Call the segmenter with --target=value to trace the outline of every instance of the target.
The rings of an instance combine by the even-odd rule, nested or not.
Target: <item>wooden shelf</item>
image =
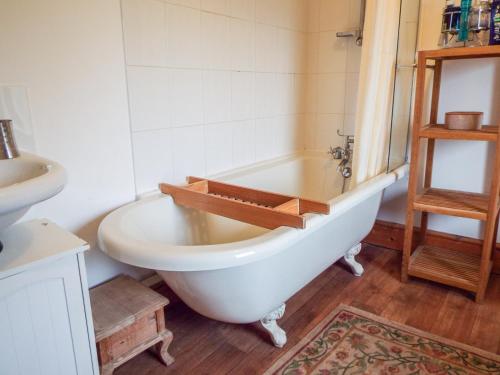
[[[402,267],[402,281],[406,283],[411,275],[459,287],[475,292],[475,302],[480,302],[484,299],[491,270],[491,260],[497,239],[498,223],[498,212],[500,204],[500,134],[497,126],[483,126],[481,130],[473,131],[450,130],[437,123],[441,91],[441,83],[444,61],[449,60],[500,57],[500,46],[488,46],[488,47],[444,49],[418,52],[412,138],[410,173],[408,187],[407,212]],[[489,169],[491,183],[488,195],[432,188],[433,171],[436,143],[440,139],[453,140],[491,141],[495,146],[495,157]],[[481,254],[476,257],[425,246],[418,247],[416,252],[412,254],[414,242],[415,211],[421,211],[419,237],[420,244],[425,244],[428,231],[429,213],[448,215],[484,221]],[[426,119],[426,107],[428,68],[433,70],[431,87],[430,116]],[[423,182],[423,194],[417,194],[421,180],[419,174],[424,169]],[[425,167],[421,168],[422,162],[421,152],[425,152]],[[434,64],[428,62],[433,59]]]
[[[496,142],[498,139],[498,134],[499,130],[498,126],[483,126],[481,130],[473,130],[469,131],[459,130],[453,130],[447,129],[442,125],[428,125],[420,130],[419,135],[424,138],[436,139],[453,140],[462,140],[485,141]]]
[[[178,186],[162,183],[160,189],[162,193],[172,195],[175,203],[190,208],[197,209],[244,222],[270,229],[286,226],[304,229],[306,222],[304,214],[308,213],[329,214],[330,210],[329,204],[306,199],[263,191],[195,177],[188,177],[188,186]]]
[[[489,195],[441,189],[433,188],[429,188],[422,194],[416,196],[413,205],[414,209],[421,211],[438,214],[447,215],[480,220],[485,221],[487,218],[489,199]]]
[[[452,48],[424,51],[420,52],[421,55],[427,59],[434,60],[449,60],[462,59],[483,58],[500,57],[500,46],[485,46],[483,47],[472,47]]]
[[[422,278],[429,280],[475,292],[477,291],[480,278],[480,266],[481,258],[477,255],[467,254],[456,251],[428,246],[419,246],[412,255],[410,259],[408,271],[409,275]]]

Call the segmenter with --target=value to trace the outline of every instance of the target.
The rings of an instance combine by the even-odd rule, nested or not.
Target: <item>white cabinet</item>
[[[88,249],[88,244],[46,220],[17,224],[0,233],[0,240],[5,245],[0,255],[0,374],[5,375],[29,374],[66,375],[77,374],[82,375],[93,374],[97,375],[94,337],[85,271],[83,252]]]

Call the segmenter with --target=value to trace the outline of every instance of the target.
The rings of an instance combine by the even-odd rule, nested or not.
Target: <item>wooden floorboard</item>
[[[413,279],[407,284],[400,283],[400,253],[392,250],[366,246],[359,257],[365,268],[365,275],[357,279],[342,263],[336,264],[326,270],[287,302],[287,310],[280,324],[288,333],[288,347],[293,346],[337,306],[342,303],[360,308],[391,320],[492,352],[500,353],[500,276],[496,275],[491,278],[485,302],[478,306],[467,292],[422,280]],[[267,335],[260,328],[258,324],[238,325],[222,323],[205,318],[194,312],[179,300],[168,306],[166,316],[168,328],[174,332],[174,339],[170,351],[177,361],[168,368],[159,363],[151,353],[145,352],[115,370],[115,375],[224,374],[259,374],[284,353],[286,348],[281,350],[272,346]]]

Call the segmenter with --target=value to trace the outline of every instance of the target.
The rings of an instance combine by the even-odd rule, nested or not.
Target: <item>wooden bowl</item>
[[[480,130],[482,125],[483,116],[483,112],[447,112],[445,115],[445,122],[444,127],[451,130]]]

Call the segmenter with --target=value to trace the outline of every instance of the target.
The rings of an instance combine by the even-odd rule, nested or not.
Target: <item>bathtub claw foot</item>
[[[282,304],[281,306],[267,315],[262,319],[260,321],[263,327],[270,335],[271,339],[273,343],[276,347],[281,348],[286,344],[287,340],[286,332],[282,328],[278,326],[276,320],[282,318],[284,314],[285,310],[285,304]]]
[[[344,260],[351,269],[354,275],[356,276],[360,276],[364,273],[364,269],[362,265],[358,262],[356,261],[355,256],[359,254],[361,250],[362,246],[361,243],[356,245],[347,251],[344,257]]]

